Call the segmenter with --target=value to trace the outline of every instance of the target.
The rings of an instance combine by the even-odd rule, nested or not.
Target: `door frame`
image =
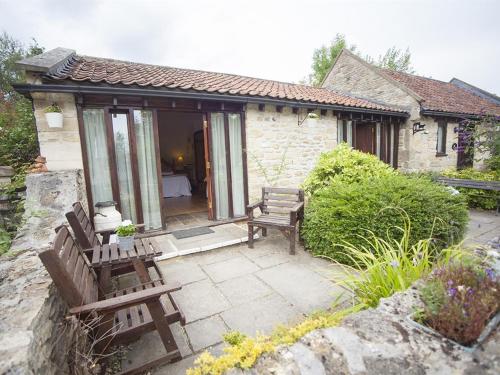
[[[128,117],[127,126],[128,126],[134,188],[134,196],[136,203],[136,212],[138,221],[143,218],[142,205],[138,175],[137,147],[134,129],[133,116],[134,110],[152,110],[153,118],[154,147],[156,156],[158,187],[158,192],[160,203],[162,229],[166,229],[166,207],[163,197],[163,183],[161,171],[161,159],[159,139],[158,111],[194,113],[200,113],[207,125],[206,130],[206,140],[208,147],[205,147],[206,158],[205,163],[207,170],[207,188],[212,199],[211,207],[208,206],[209,220],[216,220],[215,205],[215,199],[213,187],[213,179],[211,175],[212,159],[210,130],[210,113],[219,112],[224,114],[225,124],[227,120],[227,114],[232,113],[240,115],[240,120],[242,143],[242,159],[244,194],[244,203],[246,208],[249,202],[248,191],[247,148],[245,113],[245,109],[225,108],[222,104],[220,109],[213,108],[202,111],[166,108],[162,106],[116,105],[91,103],[85,104],[79,102],[76,106],[83,163],[83,170],[90,218],[93,220],[95,212],[91,188],[91,182],[85,134],[85,127],[83,119],[83,110],[88,109],[102,109],[104,113],[104,121],[106,132],[108,155],[108,162],[113,198],[117,203],[117,208],[121,210],[120,204],[113,131],[112,122],[112,112],[126,113]],[[228,194],[232,194],[232,188],[229,184]],[[226,138],[229,136],[225,125]],[[238,215],[237,219],[246,217]],[[230,152],[226,146],[226,153]],[[230,163],[226,167],[230,169]],[[204,122],[201,128],[204,129]],[[232,204],[230,207],[232,212]]]
[[[209,202],[211,202],[211,206],[209,206],[209,220],[217,220],[216,203],[214,180],[212,174],[213,158],[211,132],[211,113],[222,113],[224,117],[225,154],[226,160],[227,186],[228,196],[228,215],[230,220],[245,217],[245,215],[236,217],[234,216],[233,203],[233,199],[230,152],[229,127],[228,114],[238,114],[240,117],[240,121],[242,144],[242,164],[243,174],[244,204],[245,208],[249,204],[248,193],[248,179],[247,162],[246,139],[245,111],[217,110],[204,112],[204,118],[206,118],[206,138],[208,146],[205,152],[209,159],[208,160],[206,172],[207,176],[207,186],[210,180],[210,187]],[[205,129],[205,119],[204,121],[204,131]]]
[[[137,146],[134,128],[134,122],[133,118],[135,110],[148,110],[152,112],[153,122],[153,132],[157,174],[161,223],[162,227],[157,229],[166,229],[166,224],[164,203],[162,195],[163,187],[161,172],[159,145],[157,113],[157,109],[132,106],[108,106],[89,105],[87,106],[77,105],[77,114],[82,153],[82,157],[88,204],[89,211],[89,215],[92,221],[95,214],[94,205],[91,188],[91,181],[89,169],[89,163],[85,133],[85,127],[83,119],[83,111],[86,109],[102,109],[104,112],[104,121],[106,133],[106,140],[108,155],[108,164],[110,176],[113,199],[117,204],[117,209],[121,211],[120,195],[116,159],[112,118],[113,113],[121,113],[127,115],[127,127],[131,159],[131,168],[137,223],[143,223],[142,200],[138,169]]]

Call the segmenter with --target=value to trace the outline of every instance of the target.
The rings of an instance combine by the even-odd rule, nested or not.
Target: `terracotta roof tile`
[[[409,74],[382,69],[384,73],[405,86],[423,99],[421,106],[425,110],[449,112],[461,114],[473,114],[478,115],[489,114],[500,115],[500,106],[493,103],[461,88],[451,83]]]
[[[260,97],[344,106],[405,113],[399,108],[395,108],[366,100],[352,97],[323,88],[281,82],[236,75],[167,67],[92,57],[74,55],[63,68],[48,75],[51,79],[85,82],[144,86],[215,93],[230,95],[258,96]]]

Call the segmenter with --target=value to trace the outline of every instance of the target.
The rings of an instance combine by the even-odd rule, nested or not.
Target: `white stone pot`
[[[62,128],[63,126],[63,117],[62,113],[56,112],[49,112],[45,114],[49,129],[50,128]]]
[[[125,251],[129,251],[133,250],[134,246],[134,236],[124,236],[126,237],[117,236],[118,240],[118,243],[120,250]]]

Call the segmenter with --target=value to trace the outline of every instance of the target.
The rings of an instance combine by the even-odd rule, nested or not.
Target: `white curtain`
[[[376,123],[376,154],[379,159],[381,158],[381,125],[380,123]]]
[[[347,131],[347,142],[352,148],[353,146],[352,127],[352,121],[347,121],[347,127],[346,125]]]
[[[344,140],[344,136],[343,132],[344,128],[344,120],[341,121],[337,120],[337,144],[339,144],[343,142]]]
[[[230,147],[231,172],[232,188],[233,210],[234,216],[241,216],[245,215],[244,189],[243,166],[242,151],[243,153],[242,144],[241,123],[240,114],[228,114],[229,135]]]
[[[148,110],[134,110],[134,124],[137,148],[137,156],[139,171],[140,188],[144,223],[146,229],[156,229],[161,227],[161,214],[158,185],[158,181],[156,157],[153,128],[153,119],[152,112]]]
[[[133,186],[133,179],[131,165],[130,146],[128,132],[127,115],[122,113],[112,115],[113,130],[115,147],[115,154],[117,167],[118,179],[120,194],[120,203],[122,218],[131,220],[137,224],[136,210]]]
[[[227,176],[225,141],[224,122],[224,117],[223,113],[211,113],[211,122],[212,158],[213,162],[212,171],[212,176],[214,183],[215,205],[217,219],[225,219],[229,217],[228,197]]]
[[[88,161],[88,166],[90,177],[91,192],[94,205],[99,202],[109,201],[113,199],[111,184],[111,179],[109,170],[108,151],[107,140],[103,109],[85,109],[83,112],[83,119],[85,131],[85,137]]]

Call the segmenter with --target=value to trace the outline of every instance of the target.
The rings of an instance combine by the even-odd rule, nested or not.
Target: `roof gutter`
[[[151,89],[115,86],[116,87],[104,86],[80,85],[37,84],[15,84],[14,87],[16,91],[22,94],[28,94],[32,92],[66,93],[81,94],[127,95],[181,98],[203,100],[211,100],[218,101],[222,100],[240,103],[267,103],[277,105],[307,108],[328,109],[339,111],[345,111],[363,113],[380,114],[408,118],[409,114],[405,112],[363,108],[338,105],[277,99],[265,97],[234,95],[188,91]]]
[[[422,110],[419,112],[423,115],[433,116],[446,117],[454,117],[468,119],[479,119],[485,116],[470,114],[459,113],[440,111],[426,110]]]

